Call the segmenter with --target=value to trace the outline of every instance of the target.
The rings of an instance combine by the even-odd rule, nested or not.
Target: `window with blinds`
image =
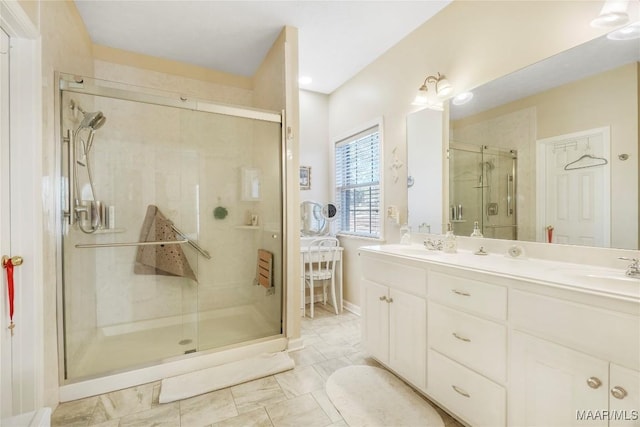
[[[339,233],[350,234],[369,237],[380,237],[380,211],[381,207],[380,192],[380,139],[378,126],[371,128],[336,143],[335,152],[335,173],[336,199],[339,204]]]

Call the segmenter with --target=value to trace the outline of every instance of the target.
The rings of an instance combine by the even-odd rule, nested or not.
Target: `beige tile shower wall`
[[[535,196],[535,163],[536,153],[535,149],[536,131],[536,109],[531,107],[509,113],[487,120],[465,126],[454,126],[451,130],[451,140],[457,142],[462,142],[479,146],[484,145],[507,149],[518,150],[516,208],[517,212],[518,234],[519,240],[535,241],[535,223],[536,219]],[[505,212],[504,206],[499,212]]]

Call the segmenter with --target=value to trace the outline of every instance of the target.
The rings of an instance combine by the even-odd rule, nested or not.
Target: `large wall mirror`
[[[484,237],[631,249],[639,249],[639,131],[640,40],[611,40],[601,37],[474,89],[474,98],[467,104],[450,106],[449,152],[448,171],[442,186],[449,199],[443,216],[453,223],[456,235],[470,235],[475,221],[479,223]],[[409,160],[413,157],[415,142],[408,138]],[[409,206],[417,195],[409,189]]]

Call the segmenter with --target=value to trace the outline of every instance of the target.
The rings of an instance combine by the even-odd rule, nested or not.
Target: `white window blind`
[[[336,196],[340,209],[339,232],[369,237],[380,237],[380,139],[378,126],[371,128],[336,143],[335,154],[335,174]]]

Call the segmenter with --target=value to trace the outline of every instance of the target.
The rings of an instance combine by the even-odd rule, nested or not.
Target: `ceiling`
[[[283,27],[289,25],[299,29],[299,75],[313,78],[312,83],[301,88],[323,93],[331,93],[407,35],[449,4],[450,0],[395,1],[344,1],[336,0],[314,1],[216,1],[212,0],[186,1],[147,0],[143,1],[114,1],[74,0],[93,42],[101,45],[183,62],[247,77],[254,74]]]
[[[640,39],[622,41],[609,39],[605,36],[600,37],[490,82],[472,90],[474,97],[469,103],[459,106],[452,106],[450,111],[452,120],[461,119],[504,104],[520,99],[575,81],[613,69],[634,62],[640,62]]]

